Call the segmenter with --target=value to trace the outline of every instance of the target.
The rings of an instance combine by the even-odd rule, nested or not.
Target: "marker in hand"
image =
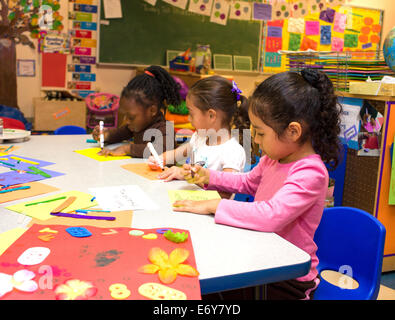
[[[154,147],[151,142],[148,142],[147,145],[151,153],[157,162],[159,166],[162,170],[164,169],[163,162],[160,158]]]
[[[100,148],[103,149],[104,147],[104,125],[103,121],[101,121],[99,122],[100,138]]]
[[[191,177],[194,178],[195,172],[194,168],[195,164],[195,149],[192,150],[190,161],[191,160],[190,162],[191,166]]]
[[[190,160],[191,170],[191,176],[193,179],[196,173],[196,169],[195,165],[200,165],[198,166],[204,167],[205,165],[205,161],[197,161],[195,160],[196,156],[195,157],[196,149],[193,149],[192,152]]]

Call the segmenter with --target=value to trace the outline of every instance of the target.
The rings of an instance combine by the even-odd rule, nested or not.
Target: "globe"
[[[391,30],[386,37],[384,41],[383,50],[384,58],[387,65],[395,72],[395,27],[391,29]]]

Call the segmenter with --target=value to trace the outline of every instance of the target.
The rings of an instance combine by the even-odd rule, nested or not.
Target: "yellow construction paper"
[[[170,202],[173,203],[176,201],[183,200],[192,200],[197,201],[204,200],[221,199],[221,198],[218,192],[214,190],[168,190],[168,195],[170,199]]]
[[[5,146],[1,146],[0,149],[0,156],[7,156],[11,153],[15,151],[21,147],[16,146],[12,146],[9,150],[5,152],[5,150],[6,150],[11,146],[7,145]]]
[[[7,231],[0,234],[0,255],[2,255],[7,249],[12,244],[28,229],[25,228],[18,227]]]
[[[72,212],[78,209],[83,209],[88,208],[99,204],[95,201],[90,200],[94,197],[87,193],[76,191],[67,191],[69,192],[60,193],[45,197],[32,199],[29,201],[6,207],[7,209],[21,213],[40,220],[46,220],[54,217],[49,213],[56,208],[68,198],[62,199],[50,202],[37,204],[28,206],[25,206],[25,204],[38,202],[56,198],[66,196],[66,197],[75,196],[77,199],[68,207],[61,211],[67,213]]]
[[[105,156],[99,155],[96,153],[100,152],[101,149],[97,147],[95,148],[90,148],[78,150],[75,150],[75,152],[93,159],[100,161],[108,161],[125,159],[129,159],[132,157],[128,156]]]

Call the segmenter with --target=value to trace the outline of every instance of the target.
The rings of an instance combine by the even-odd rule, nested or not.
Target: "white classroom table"
[[[212,215],[201,215],[172,211],[172,207],[167,194],[167,190],[182,189],[193,189],[197,187],[184,181],[176,181],[168,182],[148,180],[120,167],[121,165],[133,162],[143,162],[143,159],[130,159],[102,162],[81,155],[72,151],[97,146],[97,144],[87,143],[86,139],[91,135],[41,135],[31,136],[28,141],[12,144],[21,147],[12,154],[49,161],[56,163],[45,168],[66,174],[61,176],[40,181],[44,183],[62,189],[51,194],[73,190],[88,192],[88,188],[121,185],[139,185],[161,209],[148,211],[138,210],[133,211],[132,228],[176,228],[189,230],[194,250],[202,293],[205,294],[296,278],[307,274],[311,265],[310,255],[274,233],[260,232],[216,224]],[[20,202],[21,200],[1,204],[0,211],[0,233],[16,227],[23,227],[30,222],[30,218],[9,210],[4,207]],[[28,199],[40,198],[45,195],[39,195]]]

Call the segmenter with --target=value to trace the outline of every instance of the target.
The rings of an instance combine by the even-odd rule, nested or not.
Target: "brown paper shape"
[[[159,170],[153,170],[149,167],[147,163],[130,163],[132,164],[121,165],[121,167],[129,171],[139,175],[150,180],[158,180],[157,176],[163,171]]]

